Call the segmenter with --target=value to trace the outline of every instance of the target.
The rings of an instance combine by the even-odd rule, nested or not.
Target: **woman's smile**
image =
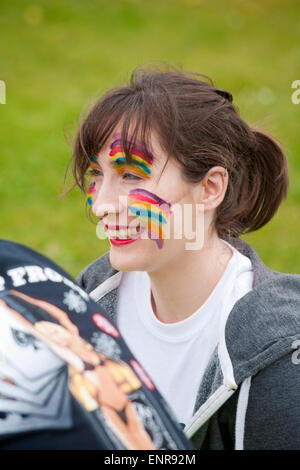
[[[126,227],[117,225],[115,226],[109,225],[111,226],[105,225],[104,228],[106,233],[107,233],[109,240],[113,245],[117,246],[121,246],[136,241],[142,234],[145,230],[145,228],[139,224],[133,227]]]

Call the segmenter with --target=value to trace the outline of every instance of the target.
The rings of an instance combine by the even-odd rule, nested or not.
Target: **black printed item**
[[[126,345],[117,328],[70,276],[57,265],[38,253],[22,245],[0,239],[0,449],[175,449],[194,449],[178,426],[171,411],[142,366],[134,357]]]

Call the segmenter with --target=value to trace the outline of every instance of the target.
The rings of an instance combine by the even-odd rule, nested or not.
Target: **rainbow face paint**
[[[93,156],[90,156],[89,158],[91,162],[91,168],[96,169],[101,169],[100,165],[99,165],[97,157]]]
[[[118,174],[122,174],[127,171],[139,177],[149,179],[150,177],[153,160],[153,155],[149,152],[149,156],[145,154],[145,152],[139,144],[135,142],[131,155],[133,162],[129,164],[126,160],[124,149],[121,145],[121,134],[114,134],[113,138],[115,139],[110,147],[111,149],[109,155],[111,159]]]
[[[87,198],[88,197],[87,201],[89,205],[92,205],[93,201],[93,196],[96,191],[96,187],[95,189],[96,183],[94,182],[92,182],[88,190],[88,194]]]
[[[93,195],[96,191],[96,187],[95,189],[96,183],[94,182],[92,182],[88,190],[87,199],[87,203],[90,205],[92,205],[93,201]],[[99,165],[98,160],[96,156],[90,156],[89,158],[91,163],[90,164],[91,168],[94,169],[101,170],[101,166]]]
[[[129,211],[138,217],[148,229],[148,237],[156,242],[157,246],[161,249],[163,246],[165,236],[164,235],[164,225],[166,225],[171,211],[171,204],[158,197],[157,195],[146,190],[137,188],[130,191],[128,196],[129,200]]]

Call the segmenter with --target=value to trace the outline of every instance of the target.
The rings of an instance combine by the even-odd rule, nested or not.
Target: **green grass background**
[[[252,244],[266,264],[272,268],[285,272],[300,272],[300,223],[299,219],[300,199],[300,105],[291,104],[292,81],[300,78],[300,2],[296,0],[211,1],[201,0],[105,0],[98,1],[60,0],[30,2],[21,0],[0,0],[0,79],[6,82],[6,105],[0,105],[0,237],[24,243],[52,258],[75,276],[85,265],[108,249],[108,242],[97,240],[94,227],[88,220],[85,211],[85,197],[76,189],[65,198],[61,197],[64,173],[72,151],[64,135],[76,130],[80,110],[94,98],[112,86],[124,83],[137,65],[157,61],[165,61],[211,76],[217,85],[231,91],[243,117],[252,124],[260,122],[261,127],[274,134],[285,145],[289,161],[291,182],[289,196],[270,223],[259,231],[243,238]]]

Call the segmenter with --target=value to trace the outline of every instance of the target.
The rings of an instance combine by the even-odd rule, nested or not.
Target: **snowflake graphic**
[[[122,351],[115,340],[107,335],[96,332],[94,332],[92,336],[91,341],[94,345],[96,350],[103,353],[108,357],[118,360],[121,358]]]
[[[77,313],[85,313],[87,309],[86,303],[84,302],[80,296],[70,289],[69,291],[64,293],[64,298],[63,302],[66,306],[67,304],[68,309],[72,311],[73,310]]]

